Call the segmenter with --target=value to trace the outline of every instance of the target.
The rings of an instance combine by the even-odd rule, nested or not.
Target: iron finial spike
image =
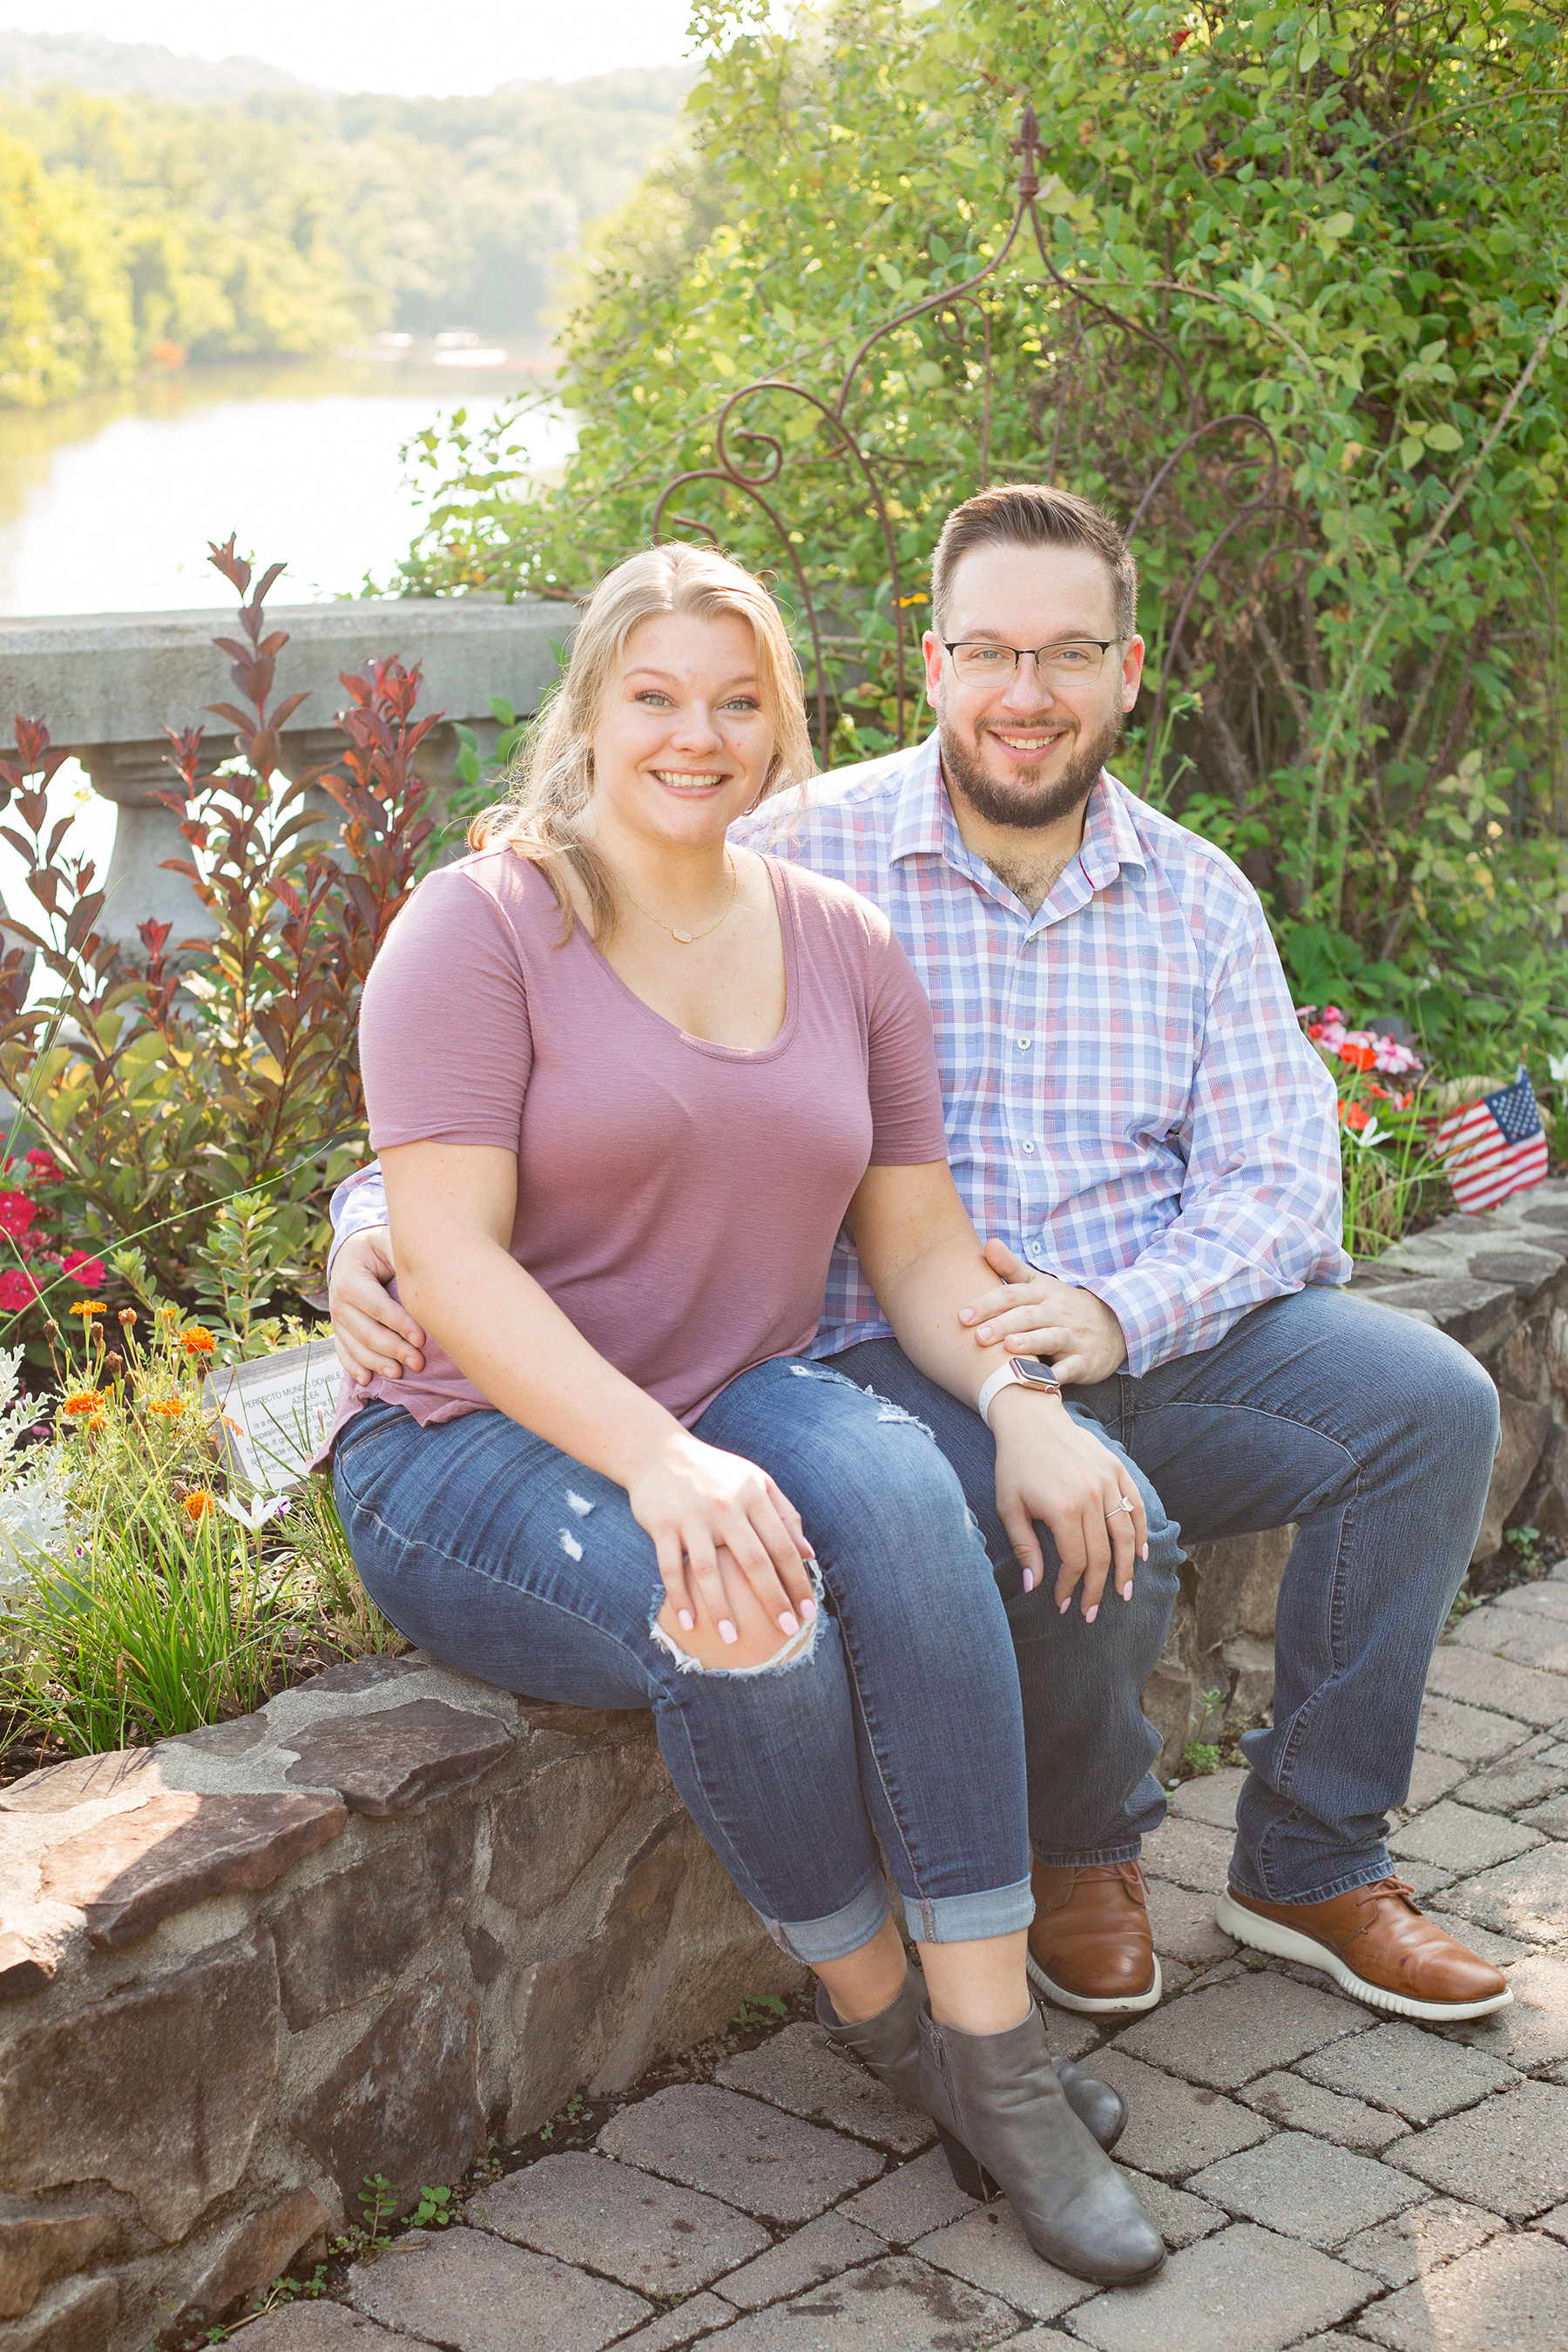
[[[1032,199],[1037,193],[1040,185],[1037,159],[1042,159],[1045,152],[1038,135],[1037,119],[1032,101],[1026,101],[1020,124],[1019,135],[1009,142],[1010,152],[1023,160],[1018,180],[1018,192],[1021,202]]]

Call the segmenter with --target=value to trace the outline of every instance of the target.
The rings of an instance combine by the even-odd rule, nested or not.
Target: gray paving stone
[[[1455,1874],[1422,1863],[1412,1861],[1399,1861],[1397,1873],[1411,1887],[1418,1901],[1424,1902],[1447,1889],[1456,1883]]]
[[[1521,1810],[1518,1817],[1521,1823],[1559,1839],[1568,1839],[1568,1797],[1560,1795]]]
[[[1046,2016],[1049,2049],[1052,2055],[1076,2060],[1099,2047],[1104,2038],[1104,2021],[1049,2006],[1041,2012]]]
[[[662,2299],[689,2294],[770,2245],[769,2232],[732,2206],[595,2154],[567,2152],[542,2159],[475,2194],[468,2209],[468,2219],[495,2234],[568,2263],[585,2263],[641,2293]]]
[[[1436,1696],[1429,1690],[1423,1705],[1418,1727],[1418,1746],[1471,1765],[1494,1761],[1518,1746],[1522,1736],[1517,1725],[1503,1717]]]
[[[1497,1596],[1494,1605],[1500,1610],[1543,1617],[1568,1623],[1568,1594],[1560,1583],[1544,1580],[1513,1588]]]
[[[1490,1608],[1474,1612],[1462,1622],[1454,1638],[1462,1646],[1496,1655],[1512,1664],[1562,1675],[1568,1672],[1568,1622],[1540,1614]]]
[[[1537,1953],[1521,1960],[1509,1970],[1514,2000],[1510,2006],[1490,2017],[1444,2029],[1445,2038],[1463,2042],[1526,2072],[1559,2063],[1568,2056],[1568,1958],[1559,1953]]]
[[[841,2213],[875,2232],[879,2239],[904,2247],[971,2209],[973,2200],[955,2186],[945,2158],[939,2147],[890,2171],[837,2209]]]
[[[1509,1815],[1554,1796],[1568,1786],[1568,1766],[1549,1766],[1538,1757],[1532,1759],[1516,1755],[1460,1780],[1454,1792],[1458,1801],[1470,1807]]]
[[[1440,1644],[1433,1657],[1426,1679],[1427,1692],[1461,1704],[1492,1710],[1540,1729],[1551,1727],[1563,1716],[1568,1689],[1562,1677],[1448,1643]]]
[[[997,2345],[1018,2333],[1017,2315],[1006,2305],[910,2256],[884,2256],[880,2261],[738,2321],[724,2336],[725,2352],[967,2352]]]
[[[1300,2071],[1312,2081],[1386,2109],[1414,2126],[1424,2126],[1476,2104],[1516,2080],[1515,2070],[1502,2061],[1403,2021],[1384,2023],[1346,2044],[1320,2051],[1303,2061]]]
[[[1198,1893],[1217,1895],[1225,1891],[1235,1838],[1199,1821],[1172,1816],[1143,1841],[1142,1859],[1146,1872],[1154,1878],[1167,1880]]]
[[[1070,2314],[1066,2325],[1072,2334],[1103,2352],[1280,2352],[1310,2332],[1333,2326],[1367,2299],[1368,2277],[1308,2246],[1243,2222],[1170,2257],[1161,2273],[1146,2286],[1105,2294]]]
[[[1568,2242],[1568,2203],[1564,2203],[1539,2219],[1535,2226]]]
[[[884,2160],[871,2149],[731,2091],[706,2084],[676,2084],[621,2111],[601,2131],[596,2144],[603,2152],[773,2221],[795,2224],[811,2218],[875,2176]]]
[[[617,2341],[616,2352],[683,2352],[681,2348],[733,2323],[737,2314],[710,2292],[692,2295],[674,2309]]]
[[[1360,2098],[1343,2096],[1294,2073],[1277,2072],[1248,2086],[1242,2095],[1245,2103],[1283,2128],[1303,2132],[1367,2154],[1376,2154],[1410,2127],[1401,2118],[1364,2104]]]
[[[919,2257],[980,2289],[994,2294],[1037,2320],[1051,2320],[1098,2293],[1096,2287],[1053,2266],[1035,2252],[1010,2208],[1005,2202],[973,2208],[962,2219],[921,2240],[912,2251]]]
[[[1465,1767],[1451,1758],[1418,1748],[1413,1759],[1410,1784],[1405,1802],[1405,1810],[1418,1811],[1435,1802],[1466,1779]]]
[[[1361,2325],[1366,2335],[1393,2352],[1563,2352],[1568,2307],[1568,2249],[1534,2231],[1505,2235],[1426,2276],[1363,2315]]]
[[[1391,2286],[1401,2287],[1486,2242],[1504,2226],[1498,2217],[1470,2204],[1438,2197],[1415,2206],[1381,2225],[1356,2235],[1339,2250],[1341,2258],[1376,2274]]]
[[[1226,2158],[1192,2178],[1192,2190],[1230,2211],[1290,2237],[1304,2239],[1330,2250],[1419,2200],[1422,2192],[1408,2179],[1369,2158],[1297,2132],[1284,2132],[1255,2148]]]
[[[885,2248],[877,2236],[837,2212],[828,2212],[788,2237],[752,2262],[721,2278],[715,2291],[727,2303],[750,2311],[799,2294],[837,2274],[883,2255]]]
[[[1386,2153],[1385,2163],[1412,2173],[1446,2194],[1522,2221],[1568,2199],[1568,2090],[1528,2081],[1476,2109],[1447,2120],[1398,2143]]]
[[[503,2243],[482,2231],[456,2228],[409,2253],[392,2252],[353,2265],[348,2275],[348,2295],[355,2307],[403,2334],[416,2336],[459,2352],[532,2352],[542,2343],[556,2352],[596,2352],[652,2314],[643,2297],[543,2256]]]
[[[1214,1895],[1201,1895],[1152,1876],[1145,1881],[1148,1912],[1154,1945],[1167,1973],[1167,1995],[1171,1990],[1168,1963],[1173,1959],[1197,1964],[1228,1957],[1237,1949],[1234,1941],[1220,1930],[1214,1920]]]
[[[750,2093],[797,2116],[878,2142],[900,2155],[910,2155],[931,2144],[935,2131],[926,2116],[904,2105],[860,2067],[837,2052],[816,2023],[793,2024],[751,2051],[732,2058],[719,2069],[714,2079],[721,2085]]]
[[[1237,1801],[1248,1775],[1247,1767],[1226,1769],[1184,1782],[1170,1801],[1171,1814],[1201,1822],[1227,1833],[1235,1832]]]
[[[1373,2014],[1359,2005],[1268,1971],[1257,1975],[1244,1974],[1223,1985],[1198,1990],[1141,2019],[1117,2038],[1116,2048],[1212,2088],[1229,2090],[1294,2061],[1344,2034],[1363,2032],[1373,2021]]]
[[[1140,2171],[1177,2179],[1268,2137],[1270,2126],[1256,2115],[1207,2089],[1198,2088],[1141,2063],[1115,2043],[1096,2055],[1089,2070],[1121,2092],[1129,2104],[1130,2120],[1115,2151],[1118,2161]]]
[[[1477,1811],[1446,1799],[1394,1832],[1387,1841],[1391,1854],[1426,1864],[1449,1874],[1467,1876],[1510,1859],[1542,1843],[1542,1834],[1485,1811]]]
[[[1550,1944],[1568,1936],[1568,1845],[1551,1841],[1527,1853],[1460,1883],[1447,1893],[1444,1907],[1531,1944]]]
[[[1442,1903],[1435,1901],[1422,1905],[1423,1910],[1473,1953],[1492,1961],[1494,1965],[1505,1970],[1529,1955],[1531,1947],[1515,1937],[1500,1935],[1476,1921],[1459,1916]]]
[[[246,2326],[247,2339],[263,2352],[401,2352],[401,2344],[405,2342],[368,2319],[337,2303],[324,2300],[287,2304]]]
[[[1152,2176],[1123,2168],[1170,2251],[1178,2251],[1227,2224],[1228,2216],[1208,2202]]]

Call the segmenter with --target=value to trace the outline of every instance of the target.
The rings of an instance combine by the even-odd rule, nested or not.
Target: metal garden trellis
[[[1227,432],[1258,436],[1268,460],[1259,488],[1258,457],[1232,460],[1216,480],[1227,517],[1189,572],[1171,625],[1147,733],[1143,781],[1146,785],[1173,675],[1194,600],[1221,553],[1237,536],[1269,515],[1296,516],[1279,494],[1281,466],[1275,437],[1258,417],[1240,411],[1206,418],[1179,351],[1168,337],[1111,307],[1058,267],[1039,215],[1039,163],[1044,154],[1035,108],[1027,103],[1009,151],[1019,159],[1016,207],[1008,233],[992,259],[967,280],[897,311],[865,338],[852,354],[832,400],[778,375],[756,378],[727,395],[713,425],[714,465],[685,470],[665,487],[652,510],[655,543],[672,535],[668,524],[718,543],[718,532],[697,517],[670,510],[677,495],[695,483],[715,483],[751,500],[768,520],[789,562],[813,648],[818,754],[829,757],[829,697],[821,614],[774,490],[788,461],[782,438],[742,421],[743,404],[763,396],[795,398],[815,411],[835,438],[831,456],[862,481],[879,525],[887,562],[894,633],[898,742],[905,741],[907,619],[894,522],[874,453],[847,420],[850,400],[870,352],[889,336],[921,319],[931,319],[952,348],[966,346],[966,311],[974,313],[981,341],[979,467],[972,489],[984,488],[990,474],[993,396],[993,314],[979,290],[994,281],[1028,222],[1052,296],[1073,320],[1063,356],[1069,387],[1095,330],[1151,344],[1170,366],[1186,404],[1188,430],[1143,483],[1126,528],[1135,545],[1182,463],[1203,443]],[[1044,479],[1055,479],[1068,401],[1060,397]],[[1279,548],[1273,544],[1253,565],[1254,581]],[[1157,280],[1155,290],[1184,291]]]

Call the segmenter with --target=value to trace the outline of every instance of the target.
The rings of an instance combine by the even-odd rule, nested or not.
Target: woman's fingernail
[[[1084,1612],[1086,1623],[1093,1623],[1097,1618],[1099,1604],[1095,1604]]]
[[[787,1609],[781,1612],[777,1621],[782,1631],[787,1635],[793,1635],[800,1632],[800,1624],[793,1611]]]
[[[818,1612],[815,1600],[808,1596],[800,1603],[800,1615],[803,1622],[808,1624],[816,1621]]]
[[[694,1619],[692,1614],[689,1610],[681,1609],[678,1613],[678,1621],[683,1631],[691,1632],[694,1628]]]
[[[1147,1562],[1149,1559],[1150,1555],[1149,1546],[1146,1542],[1142,1549],[1140,1556],[1143,1561]]]
[[[1026,1568],[1022,1572],[1022,1580],[1023,1590],[1026,1594],[1032,1591],[1034,1584],[1033,1571]]]
[[[1121,1596],[1124,1601],[1131,1601],[1133,1588],[1131,1580],[1121,1589]]]
[[[1071,1597],[1070,1592],[1068,1597],[1060,1601],[1058,1605],[1058,1613],[1066,1613],[1070,1605]]]
[[[738,1632],[731,1621],[725,1619],[719,1621],[717,1629],[721,1641],[727,1644],[735,1644],[738,1641]]]

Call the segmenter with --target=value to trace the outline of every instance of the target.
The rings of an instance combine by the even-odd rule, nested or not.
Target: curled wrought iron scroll
[[[1211,459],[1224,433],[1253,435],[1264,445],[1267,459],[1234,460],[1210,478],[1228,512],[1223,526],[1192,570],[1167,641],[1148,735],[1143,776],[1147,780],[1186,622],[1205,580],[1226,545],[1254,522],[1280,510],[1280,458],[1272,435],[1257,416],[1235,414],[1207,418],[1179,351],[1167,336],[1118,310],[1058,269],[1037,208],[1043,153],[1035,109],[1027,104],[1009,151],[1019,159],[1016,215],[995,255],[970,278],[896,311],[862,341],[847,365],[833,399],[779,376],[758,377],[727,395],[714,423],[714,464],[684,471],[665,486],[652,510],[652,535],[656,544],[679,530],[718,543],[718,532],[695,516],[672,510],[672,500],[691,485],[712,482],[750,500],[768,520],[786,558],[810,639],[815,667],[817,745],[824,764],[829,760],[830,714],[823,629],[817,605],[775,491],[787,464],[784,440],[742,422],[742,404],[763,396],[795,399],[816,410],[834,438],[833,457],[846,462],[864,485],[878,520],[887,562],[894,629],[899,742],[904,742],[908,622],[893,520],[872,453],[847,420],[851,394],[871,352],[887,337],[921,319],[930,319],[951,343],[966,341],[966,313],[975,314],[981,341],[979,466],[973,490],[985,487],[990,472],[993,394],[992,312],[981,292],[998,275],[1028,223],[1053,295],[1068,306],[1074,320],[1067,355],[1069,383],[1085,334],[1098,325],[1157,350],[1182,391],[1191,427],[1177,447],[1165,456],[1138,498],[1127,534],[1131,541],[1151,519],[1179,465],[1198,453]],[[1046,475],[1055,479],[1066,395],[1059,403]]]

